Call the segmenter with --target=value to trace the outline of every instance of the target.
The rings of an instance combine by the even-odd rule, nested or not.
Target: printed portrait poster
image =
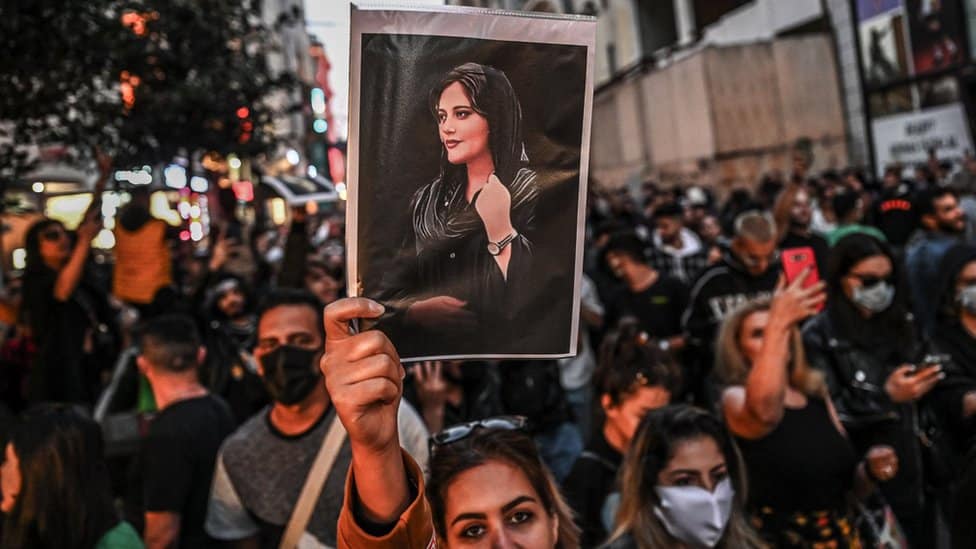
[[[869,86],[878,86],[908,76],[909,56],[904,10],[901,0],[859,0],[857,6],[858,12],[860,48],[865,80]]]
[[[919,75],[948,68],[962,62],[966,56],[963,34],[964,17],[960,11],[958,2],[939,0],[906,0],[906,8],[909,25],[914,68],[914,74]]]
[[[448,358],[555,358],[575,355],[577,344],[580,283],[592,97],[596,22],[594,18],[452,7],[434,8],[366,8],[353,9],[351,17],[348,239],[350,293],[380,301],[387,310],[376,326],[390,337],[403,361]]]

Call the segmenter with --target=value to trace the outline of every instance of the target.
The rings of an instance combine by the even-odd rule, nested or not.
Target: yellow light
[[[270,200],[270,212],[272,220],[276,225],[281,225],[285,223],[287,219],[287,208],[284,199],[280,198],[274,198]]]
[[[46,202],[45,211],[46,216],[61,222],[69,229],[76,229],[92,201],[92,194],[74,194],[72,195],[63,195],[48,198]]]
[[[97,235],[91,244],[96,248],[105,250],[114,248],[116,241],[113,232],[107,228],[103,228]]]
[[[164,221],[173,226],[179,226],[181,223],[181,218],[179,213],[171,208],[165,192],[156,192],[151,195],[150,202],[150,213],[155,217]]]

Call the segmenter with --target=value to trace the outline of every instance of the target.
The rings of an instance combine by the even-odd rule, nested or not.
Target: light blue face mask
[[[884,311],[890,307],[894,299],[895,293],[895,289],[893,285],[887,282],[881,281],[869,287],[858,287],[853,290],[852,301],[856,304],[873,313],[879,313]]]

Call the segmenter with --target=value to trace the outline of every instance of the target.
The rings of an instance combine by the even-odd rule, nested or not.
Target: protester
[[[696,402],[703,406],[712,406],[716,399],[708,379],[714,362],[714,340],[720,323],[724,317],[742,303],[751,299],[770,295],[777,283],[779,268],[777,246],[777,233],[775,223],[771,215],[751,210],[739,216],[734,223],[734,238],[729,250],[723,257],[722,261],[703,272],[691,289],[689,304],[682,317],[682,325],[690,340],[693,352],[685,366],[687,389],[693,394]]]
[[[875,201],[869,216],[872,225],[878,227],[885,236],[887,241],[897,250],[901,250],[909,240],[917,226],[917,216],[916,207],[913,203],[915,189],[911,182],[902,180],[899,168],[893,166],[885,169],[881,192]]]
[[[685,405],[675,405],[652,411],[642,420],[623,464],[620,481],[622,490],[615,530],[606,548],[611,549],[656,549],[666,547],[718,547],[724,549],[757,549],[765,546],[749,526],[743,511],[746,489],[743,467],[734,443],[720,421],[704,411]]]
[[[22,310],[37,349],[29,376],[28,397],[30,402],[53,401],[82,403],[94,401],[97,389],[93,382],[97,377],[97,369],[105,365],[96,359],[98,353],[114,353],[111,330],[107,322],[107,299],[100,287],[85,279],[85,268],[91,248],[91,242],[102,226],[97,207],[92,207],[85,214],[77,230],[76,241],[73,247],[68,233],[60,222],[45,218],[34,223],[25,236],[26,258]]]
[[[940,295],[932,293],[940,274],[937,269],[947,250],[959,242],[965,230],[965,216],[959,206],[958,198],[954,191],[946,188],[933,187],[919,193],[915,202],[915,207],[920,219],[921,231],[907,246],[905,257],[907,276],[912,294],[913,311],[921,329],[926,334],[931,334],[936,320],[936,308]]]
[[[404,383],[404,398],[420,412],[429,432],[437,432],[447,426],[502,414],[503,409],[499,392],[500,381],[496,365],[482,362],[441,361],[427,361],[411,365]]]
[[[530,438],[520,431],[525,427],[522,419],[511,417],[492,418],[448,428],[431,438],[430,481],[425,490],[423,475],[414,460],[399,447],[397,407],[402,393],[403,368],[390,341],[377,330],[350,336],[349,323],[356,318],[379,318],[385,308],[367,299],[353,298],[338,301],[327,308],[325,323],[328,332],[326,353],[322,366],[329,392],[334,395],[337,414],[348,431],[352,455],[346,487],[346,497],[339,522],[339,547],[404,549],[440,547],[523,547],[527,549],[577,548],[577,529],[552,477],[542,463]]]
[[[818,272],[822,273],[826,271],[829,248],[826,239],[811,230],[812,215],[810,194],[803,186],[793,185],[782,192],[776,202],[773,211],[776,224],[779,234],[779,250],[807,247],[812,248],[815,258]]]
[[[142,450],[143,505],[145,509],[145,541],[147,547],[206,547],[212,542],[203,530],[217,453],[224,439],[233,431],[235,423],[229,407],[223,400],[209,393],[198,380],[198,368],[205,353],[192,320],[185,316],[163,315],[150,320],[142,332],[138,367],[150,383],[158,411],[151,424]]]
[[[680,281],[685,284],[691,284],[700,272],[708,266],[708,253],[695,233],[684,225],[685,210],[678,204],[674,202],[661,205],[654,210],[653,219],[655,229],[652,235],[652,246],[644,251],[654,269]]]
[[[582,529],[581,546],[585,548],[596,547],[606,539],[613,526],[613,521],[619,501],[619,488],[616,484],[618,469],[638,425],[647,412],[668,404],[679,389],[680,376],[670,357],[654,344],[633,320],[627,320],[605,339],[600,352],[600,365],[595,375],[593,390],[600,404],[602,429],[593,434],[587,447],[577,460],[563,484],[568,502],[576,514],[578,526]]]
[[[150,213],[150,191],[143,186],[130,189],[131,202],[120,210],[114,231],[115,241],[115,261],[113,275],[113,295],[138,310],[143,319],[172,309],[176,304],[176,293],[172,286],[171,259],[168,238],[174,236],[178,229],[169,227],[164,221],[154,218]]]
[[[679,351],[686,346],[680,318],[688,304],[688,287],[679,280],[644,263],[641,252],[641,242],[634,234],[622,233],[613,236],[605,247],[605,261],[615,276],[623,282],[623,286],[611,295],[607,302],[607,320],[610,327],[616,326],[622,318],[629,316],[638,319],[641,330],[660,343],[663,349]]]
[[[254,352],[265,384],[274,402],[245,423],[224,442],[218,455],[205,529],[214,538],[239,544],[256,543],[262,547],[273,547],[279,544],[314,460],[336,416],[334,402],[340,395],[329,395],[317,365],[325,342],[321,306],[313,296],[301,291],[282,290],[269,295],[258,312],[257,342]],[[343,479],[351,458],[349,441],[343,443],[336,460],[328,474],[302,539],[309,543],[337,545],[336,526],[343,500]],[[404,404],[400,409],[400,438],[418,463],[425,464],[427,432],[416,412]]]
[[[859,549],[862,545],[848,501],[849,494],[854,490],[864,497],[872,492],[874,478],[885,482],[897,472],[897,457],[891,447],[876,447],[869,450],[867,459],[859,464],[854,451],[834,411],[821,372],[809,369],[797,325],[815,312],[824,299],[823,282],[804,288],[806,277],[799,277],[788,286],[783,281],[772,300],[758,300],[747,303],[726,319],[719,338],[718,372],[726,385],[722,400],[723,415],[742,452],[750,480],[749,509],[753,524],[773,547],[800,547],[823,546]]]
[[[864,214],[864,201],[860,193],[849,191],[836,193],[832,200],[833,209],[838,221],[836,228],[825,235],[830,246],[835,246],[841,239],[850,234],[864,233],[882,241],[886,240],[884,234],[875,227],[863,224]]]
[[[933,502],[927,497],[919,439],[915,436],[916,404],[944,378],[941,365],[924,365],[925,347],[918,338],[907,304],[907,291],[898,265],[886,244],[866,234],[850,234],[834,246],[827,278],[828,298],[826,309],[804,326],[804,346],[811,365],[824,373],[832,400],[858,454],[864,454],[871,446],[882,444],[894,447],[900,462],[897,474],[880,487],[913,545],[924,546],[933,538]]]
[[[0,547],[7,549],[38,548],[81,549],[141,549],[143,545],[134,529],[127,523],[120,520],[112,496],[108,469],[103,456],[103,445],[100,427],[73,408],[60,405],[40,407],[26,413],[10,434],[0,472],[3,497],[0,509],[4,515]]]

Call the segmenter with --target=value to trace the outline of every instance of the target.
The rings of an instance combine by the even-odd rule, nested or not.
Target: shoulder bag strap
[[[336,415],[309,472],[279,545],[279,549],[295,549],[305,531],[326,480],[329,476],[339,452],[345,440],[346,432],[339,419]]]

